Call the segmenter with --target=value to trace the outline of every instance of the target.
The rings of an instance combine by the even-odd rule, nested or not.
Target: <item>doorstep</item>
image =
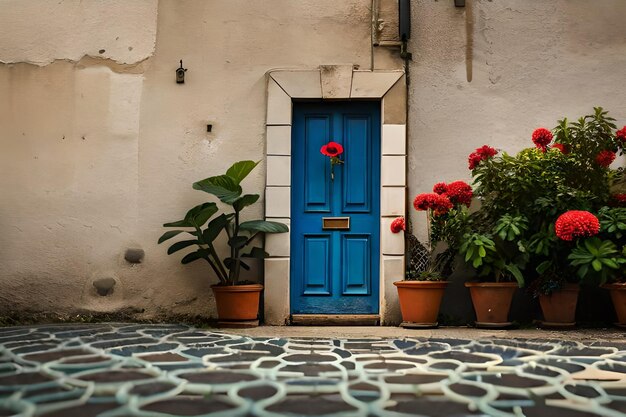
[[[310,314],[293,314],[291,317],[291,325],[312,326],[377,326],[380,322],[380,315],[342,315]]]

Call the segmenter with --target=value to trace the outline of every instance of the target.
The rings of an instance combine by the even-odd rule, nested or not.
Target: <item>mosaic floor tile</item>
[[[595,340],[586,343],[576,340],[542,339],[487,339],[406,337],[402,339],[364,338],[355,339],[298,337],[294,338],[246,337],[181,325],[108,324],[52,325],[0,329],[0,417],[97,417],[208,416],[389,416],[460,416],[547,417],[626,416],[626,343]]]

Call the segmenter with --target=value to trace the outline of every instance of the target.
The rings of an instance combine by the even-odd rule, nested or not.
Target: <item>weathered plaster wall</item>
[[[203,193],[190,189],[193,181],[221,173],[237,159],[261,160],[264,154],[266,71],[275,68],[316,68],[321,64],[351,64],[370,70],[371,61],[370,0],[250,1],[246,0],[74,1],[63,2],[4,0],[0,14],[0,136],[0,184],[3,195],[0,211],[0,311],[27,310],[69,312],[78,309],[112,311],[129,307],[146,310],[146,314],[215,314],[209,285],[214,283],[209,266],[201,263],[181,266],[178,256],[166,256],[166,247],[155,243],[164,230],[160,224],[181,218],[189,207],[205,200]],[[96,278],[111,276],[118,281],[111,296],[98,297],[91,283]],[[261,165],[244,184],[244,190],[263,192],[265,167]],[[130,264],[123,259],[126,248],[143,248],[146,256],[141,264]],[[181,58],[188,69],[185,85],[175,84],[174,72]],[[379,60],[385,68],[391,66],[393,55],[384,52]],[[248,212],[249,217],[262,217],[262,203]],[[213,125],[212,133],[205,132],[208,123]]]
[[[0,62],[9,63],[25,62],[40,65],[45,65],[57,60],[79,61],[85,55],[108,58],[120,63],[136,63],[151,56],[155,46],[157,0],[128,1],[122,0],[89,1],[73,0],[49,1],[41,0],[3,0],[1,5],[0,22]]]
[[[412,37],[409,48],[414,57],[410,66],[409,105],[409,195],[430,191],[435,182],[471,178],[467,166],[467,155],[478,147],[486,143],[511,153],[531,145],[530,136],[534,128],[542,126],[552,128],[561,117],[576,118],[592,111],[593,106],[601,106],[609,110],[621,126],[626,124],[626,103],[622,91],[626,81],[626,26],[622,23],[626,12],[626,2],[619,0],[586,1],[582,0],[527,1],[513,0],[467,0],[466,8],[454,8],[451,1],[416,0],[412,5]],[[444,300],[444,312],[458,316],[471,314],[471,307],[461,279],[457,279]],[[411,210],[423,238],[425,217]],[[468,82],[468,59],[471,64],[472,76]],[[473,47],[467,48],[468,40]]]

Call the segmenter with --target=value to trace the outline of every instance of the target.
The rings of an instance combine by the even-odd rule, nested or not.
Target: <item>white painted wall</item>
[[[215,316],[215,310],[209,286],[216,282],[208,265],[199,263],[182,266],[179,256],[168,256],[164,245],[156,246],[157,239],[164,231],[161,224],[181,218],[189,207],[206,200],[203,193],[190,188],[193,181],[222,173],[235,159],[263,160],[265,139],[266,71],[275,68],[317,68],[321,64],[349,64],[371,69],[370,0],[288,0],[260,1],[238,0],[179,0],[95,1],[2,0],[0,18],[0,185],[3,197],[0,206],[0,312],[28,310],[65,313],[78,310],[113,311],[128,307],[146,310],[145,316],[184,314]],[[98,297],[92,286],[93,279],[112,275],[118,283],[112,296]],[[261,165],[243,185],[246,192],[264,192],[265,165]],[[126,248],[143,248],[146,254],[143,264],[131,265],[122,258]],[[175,84],[175,71],[181,58],[188,69],[185,85]],[[387,53],[380,57],[381,66],[393,67],[393,58]],[[246,215],[262,218],[262,201]],[[213,124],[213,133],[206,133],[206,124]]]

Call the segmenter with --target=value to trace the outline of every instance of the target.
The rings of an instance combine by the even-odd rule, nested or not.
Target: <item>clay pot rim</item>
[[[626,282],[617,282],[615,283],[608,283],[600,285],[601,288],[607,289],[626,290]]]
[[[252,284],[234,285],[226,286],[217,284],[211,286],[212,290],[218,292],[252,292],[259,291],[263,290],[264,286],[260,284]]]
[[[400,288],[417,287],[439,288],[443,288],[448,287],[449,281],[429,281],[421,280],[423,281],[415,280],[402,280],[393,282],[393,285]]]
[[[519,287],[517,283],[515,282],[466,282],[465,281],[464,286],[469,288],[472,287],[490,287],[488,288],[497,287],[502,287],[506,288],[515,287]]]

